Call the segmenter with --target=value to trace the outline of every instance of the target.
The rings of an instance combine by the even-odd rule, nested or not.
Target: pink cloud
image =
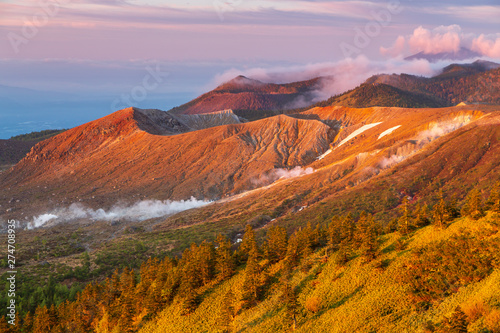
[[[460,49],[461,39],[461,28],[457,25],[452,25],[448,26],[441,26],[432,30],[426,29],[421,26],[414,30],[413,34],[409,39],[408,44],[412,52],[423,52],[428,54],[444,52],[455,52]]]
[[[391,47],[380,47],[380,54],[393,58],[399,57],[413,53],[423,52],[429,54],[434,54],[442,52],[455,52],[459,51],[461,47],[470,48],[471,50],[492,58],[500,58],[500,34],[485,35],[483,34],[479,35],[471,33],[464,33],[459,25],[452,25],[448,26],[440,26],[433,29],[427,29],[421,26],[415,29],[411,35],[398,37]]]
[[[402,54],[405,48],[406,44],[406,40],[404,36],[398,36],[398,37],[395,42],[392,46],[388,48],[380,47],[380,53],[385,56],[389,56],[393,58],[394,58]]]
[[[486,35],[482,34],[473,40],[471,49],[486,56],[494,58],[500,58],[500,37],[497,33],[497,35],[484,36]]]

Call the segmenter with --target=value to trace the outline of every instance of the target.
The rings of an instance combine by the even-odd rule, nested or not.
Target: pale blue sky
[[[66,127],[78,124],[112,112],[115,99],[136,89],[148,74],[147,67],[159,65],[170,74],[143,98],[134,100],[138,106],[166,109],[185,102],[237,73],[252,74],[261,79],[276,80],[277,76],[268,74],[277,71],[283,74],[289,68],[296,76],[278,76],[283,80],[301,79],[326,72],[339,75],[339,68],[363,68],[367,76],[375,70],[412,71],[419,74],[429,74],[429,66],[419,64],[410,68],[401,62],[402,57],[421,50],[451,49],[463,46],[472,48],[493,60],[500,58],[500,4],[496,1],[409,1],[210,0],[173,1],[139,0],[31,0],[17,1],[9,0],[0,3],[0,96],[6,96],[0,103],[0,138],[42,127]],[[353,86],[365,78],[355,72],[347,81]],[[359,31],[371,35],[360,44]],[[352,64],[346,63],[346,57],[356,59]],[[10,86],[29,90],[9,90]],[[381,66],[379,62],[387,62],[388,66]]]

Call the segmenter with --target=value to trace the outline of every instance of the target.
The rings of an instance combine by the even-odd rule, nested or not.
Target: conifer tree
[[[362,211],[358,220],[355,226],[355,232],[354,236],[355,242],[358,246],[363,242],[365,237],[369,232],[370,227],[368,219],[368,214],[364,211]]]
[[[327,235],[327,244],[329,248],[335,248],[340,244],[341,240],[341,218],[337,215],[335,215],[332,219],[328,226]]]
[[[211,281],[214,275],[215,265],[215,250],[213,245],[211,242],[203,241],[199,246],[197,250],[195,262],[198,271],[203,284],[207,284],[210,280]]]
[[[245,232],[240,246],[239,249],[240,259],[244,261],[247,260],[251,252],[253,252],[257,253],[258,251],[255,234],[253,229],[251,225],[247,224],[245,228]]]
[[[202,281],[198,265],[197,267],[198,246],[193,243],[190,248],[184,250],[181,261],[182,273],[182,281],[187,283],[194,288],[201,286]]]
[[[490,192],[490,195],[487,203],[488,205],[489,210],[494,211],[492,212],[500,213],[500,182],[496,182],[494,186]]]
[[[183,272],[175,266],[169,269],[168,273],[165,278],[159,281],[159,286],[161,291],[159,303],[159,306],[162,306],[164,304],[170,303],[173,299],[179,288],[181,280],[183,276]],[[161,282],[163,285],[161,286]]]
[[[120,277],[120,294],[122,295],[126,293],[130,293],[133,290],[135,286],[135,278],[133,270],[131,270],[126,267],[125,267]]]
[[[298,312],[299,305],[296,294],[294,290],[290,284],[287,276],[286,275],[282,278],[281,285],[281,292],[280,300],[285,307],[286,315],[290,320],[292,325],[292,329],[295,330],[296,328],[296,324]]]
[[[412,215],[410,211],[409,204],[408,200],[406,196],[404,196],[401,206],[400,211],[401,211],[401,215],[399,219],[398,220],[398,230],[402,235],[406,235],[411,232],[411,231],[413,227]]]
[[[354,239],[355,226],[353,218],[351,213],[349,213],[342,219],[340,232],[341,234],[341,238],[342,240],[346,240],[351,243]]]
[[[428,208],[426,204],[422,204],[424,205],[418,205],[415,209],[416,214],[415,221],[415,225],[418,227],[422,227],[426,226],[430,223],[429,218],[429,212]]]
[[[433,224],[437,226],[439,228],[444,228],[446,225],[446,204],[444,200],[442,191],[440,191],[439,194],[439,199],[438,203],[435,204],[433,210]]]
[[[22,330],[24,332],[30,332],[34,331],[33,328],[34,321],[32,316],[30,312],[28,312],[25,316],[23,321]]]
[[[182,280],[180,287],[179,293],[181,298],[182,314],[185,315],[192,313],[196,308],[198,304],[198,296],[192,283],[190,280]]]
[[[268,228],[270,229],[267,231],[266,240],[266,247],[268,258],[271,262],[275,262],[284,259],[286,255],[288,239],[286,229],[282,227],[278,226]]]
[[[226,237],[219,233],[216,240],[218,247],[216,251],[216,266],[217,276],[219,280],[224,280],[230,277],[234,272],[235,266],[233,257],[231,251],[231,244],[227,237]]]
[[[102,316],[97,323],[96,323],[94,328],[96,333],[109,333],[110,331],[110,320],[108,312],[107,313],[106,309],[103,309],[103,314]]]
[[[298,229],[300,230],[296,231],[297,234],[298,246],[300,253],[301,257],[308,257],[313,251],[314,240],[315,236],[314,235],[314,231],[309,221],[304,229],[300,228]]]
[[[50,320],[50,317],[48,309],[44,306],[42,307],[38,306],[35,312],[33,323],[33,333],[43,333],[50,332],[52,324]]]
[[[483,211],[481,193],[478,188],[474,188],[468,193],[465,204],[462,208],[461,212],[463,216],[468,216],[472,218],[477,220],[484,215]]]
[[[107,288],[107,290],[109,294],[109,298],[112,299],[118,298],[121,292],[120,285],[120,276],[119,272],[117,268],[113,273],[109,282],[109,288]]]
[[[457,207],[457,200],[456,196],[453,195],[447,203],[446,202],[445,209],[445,221],[448,222],[453,221],[453,219],[460,217],[460,211]]]
[[[255,250],[250,252],[246,267],[244,276],[243,295],[243,300],[246,307],[250,307],[256,304],[259,296],[260,286],[260,281],[259,277],[260,269],[257,259],[257,254]]]
[[[121,307],[119,323],[120,331],[125,333],[134,332],[135,330],[133,322],[134,315],[134,311],[132,301],[133,300],[129,297],[125,296],[126,298],[120,301]]]
[[[221,313],[220,324],[221,328],[225,333],[230,331],[231,322],[233,321],[235,313],[234,305],[234,301],[235,295],[230,288],[224,295],[222,300],[221,307]]]
[[[54,329],[55,331],[54,326],[59,326],[57,325],[58,321],[57,310],[54,304],[52,304],[48,310],[49,322],[53,327],[53,331]]]
[[[287,250],[285,258],[285,264],[288,270],[294,267],[299,263],[300,257],[300,253],[298,235],[296,231],[295,233],[293,233],[289,239],[288,245],[287,246]]]
[[[351,253],[351,243],[346,239],[344,239],[340,244],[339,249],[337,253],[337,258],[336,260],[337,264],[341,265],[345,265],[350,259]]]
[[[369,260],[374,259],[376,255],[377,243],[377,231],[375,223],[371,215],[363,211],[360,215],[360,217],[356,226],[356,236],[357,244],[360,248],[364,257]]]

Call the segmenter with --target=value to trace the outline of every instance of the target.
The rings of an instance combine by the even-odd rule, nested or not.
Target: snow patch
[[[339,147],[341,146],[358,135],[382,123],[383,122],[376,122],[378,123],[374,123],[365,125],[351,133],[348,137],[341,141],[337,147]]]
[[[329,149],[324,153],[315,159],[317,160],[321,160],[333,151],[332,150],[331,148]]]
[[[386,136],[390,134],[397,129],[401,127],[401,125],[396,125],[398,126],[393,127],[389,129],[388,129],[380,134],[377,140],[382,138],[382,137]]]

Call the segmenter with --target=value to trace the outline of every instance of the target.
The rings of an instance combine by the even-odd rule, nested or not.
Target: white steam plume
[[[267,173],[262,175],[257,179],[252,179],[252,184],[257,187],[268,185],[280,179],[287,179],[301,176],[314,173],[314,169],[311,167],[303,168],[297,165],[295,168],[288,170],[289,169],[277,168],[272,170]]]
[[[280,169],[275,169],[273,170],[274,174],[279,178],[277,179],[285,179],[292,178],[296,177],[313,173],[314,171],[312,167],[309,167],[305,169],[299,166],[296,167],[290,170],[279,168]]]
[[[44,225],[48,222],[55,223],[86,218],[94,220],[108,221],[117,220],[142,221],[147,219],[171,215],[186,210],[203,206],[209,204],[209,201],[196,200],[193,196],[188,200],[172,201],[148,200],[140,201],[130,206],[122,206],[116,205],[109,210],[99,209],[95,210],[78,203],[71,204],[69,207],[56,209],[51,212],[34,217],[32,222],[28,223],[27,228],[31,229],[40,227]]]
[[[417,142],[415,145],[409,145],[399,148],[396,154],[390,155],[392,156],[382,158],[379,163],[379,169],[385,169],[399,163],[419,150],[426,144],[431,142],[464,126],[472,121],[472,116],[468,115],[459,115],[450,121],[438,122],[429,124],[429,126],[426,130],[419,132],[415,138]]]

